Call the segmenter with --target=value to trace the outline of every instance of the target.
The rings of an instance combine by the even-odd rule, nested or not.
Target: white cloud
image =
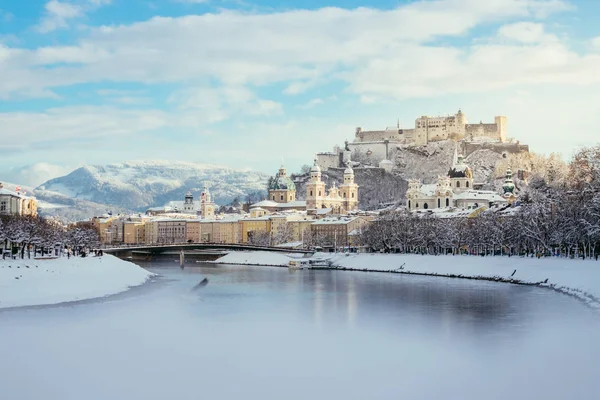
[[[276,114],[280,114],[283,110],[282,104],[271,100],[258,98],[252,91],[246,88],[237,86],[219,87],[221,88],[205,87],[190,88],[176,92],[170,97],[169,102],[176,104],[182,110],[186,112],[194,112],[196,116],[200,110],[207,124],[209,123],[221,121],[233,115],[267,116]]]
[[[591,44],[595,49],[600,50],[600,36],[598,37],[596,37],[590,40]]]
[[[170,126],[180,126],[184,125],[175,115],[171,115],[159,110],[123,110],[111,107],[76,106],[51,109],[44,112],[16,112],[0,113],[0,143],[14,143],[14,138],[19,138],[18,144],[23,150],[36,148],[41,146],[50,147],[60,146],[64,140],[87,140],[95,138],[107,138],[114,136],[130,135],[141,132],[151,131]],[[0,145],[0,152],[4,147]]]
[[[67,28],[69,20],[82,16],[83,12],[82,8],[79,6],[55,0],[51,0],[45,4],[45,14],[37,28],[38,32],[45,33],[50,32],[60,28]]]
[[[8,181],[21,185],[32,187],[36,187],[45,182],[51,179],[62,176],[71,172],[73,168],[63,165],[58,165],[42,162],[37,163],[14,169],[8,172]]]
[[[113,0],[84,0],[77,2],[68,2],[56,0],[50,0],[45,5],[44,15],[36,29],[42,33],[47,33],[58,29],[67,28],[71,20],[82,17],[88,12],[92,11],[100,7],[110,4]]]
[[[305,109],[309,109],[324,103],[324,100],[320,98],[315,98],[308,101],[308,102],[304,104],[299,106],[299,108]]]
[[[538,43],[488,44],[476,45],[466,48],[457,48],[411,45],[398,47],[395,52],[398,56],[380,58],[376,56],[344,77],[351,83],[351,91],[371,97],[390,97],[400,99],[437,97],[448,94],[467,93],[478,93],[522,85],[591,85],[600,83],[600,75],[594,71],[600,70],[600,54],[579,54],[557,40],[544,40]]]
[[[538,43],[548,38],[556,38],[551,35],[545,35],[543,24],[539,23],[525,22],[521,22],[502,26],[498,31],[498,36],[524,43]]]
[[[0,73],[10,81],[0,84],[0,97],[47,94],[52,88],[80,83],[101,81],[154,83],[194,81],[200,79],[215,79],[228,86],[261,85],[279,82],[289,83],[285,93],[294,94],[305,91],[318,82],[343,77],[339,72],[359,69],[369,62],[378,59],[396,62],[404,48],[420,45],[438,37],[465,35],[473,27],[490,22],[514,18],[534,18],[540,9],[558,9],[561,2],[532,0],[438,0],[404,5],[392,10],[326,8],[315,10],[296,10],[266,14],[248,14],[232,11],[223,11],[215,14],[193,15],[178,18],[158,17],[134,24],[92,28],[76,45],[47,47],[38,49],[12,49],[9,59],[0,65]],[[72,10],[62,16],[58,23],[78,13]],[[63,4],[53,0],[52,4]]]
[[[561,102],[581,99],[578,90],[600,84],[600,54],[576,52],[540,20],[550,13],[568,10],[568,3],[554,0],[439,0],[411,3],[392,10],[327,8],[316,10],[295,10],[265,14],[226,11],[177,18],[159,17],[129,25],[107,26],[87,29],[79,40],[68,46],[50,46],[34,49],[0,46],[0,98],[56,96],[52,89],[82,83],[109,82],[115,85],[126,82],[147,84],[150,95],[152,83],[187,87],[168,98],[175,111],[145,110],[120,110],[109,107],[70,107],[37,113],[0,113],[0,138],[9,132],[23,138],[25,147],[49,137],[60,139],[128,135],[164,128],[185,128],[205,132],[209,124],[240,116],[270,116],[283,113],[283,106],[277,98],[265,99],[255,93],[262,85],[279,84],[287,95],[309,93],[313,99],[303,106],[311,107],[328,100],[319,90],[320,86],[334,81],[347,102],[359,99],[363,109],[375,110],[374,102],[446,97],[452,111],[460,105],[454,104],[458,95],[468,95],[478,102],[501,90],[524,88],[534,93],[543,87],[545,95],[569,87],[576,88],[560,97]],[[264,144],[275,137],[289,138],[293,151],[305,150],[304,122],[293,120],[288,124],[268,124],[257,140],[262,150],[251,157],[264,158]],[[476,37],[461,46],[437,45],[437,38],[467,37],[474,27],[502,25],[493,37]],[[524,126],[525,112],[495,102],[496,109],[480,112],[483,116],[510,112],[509,120]],[[314,124],[313,152],[331,145],[322,135],[336,130],[335,126]],[[116,92],[112,89],[98,93],[123,103],[134,102],[140,93]],[[360,117],[350,115],[343,118],[351,125],[344,134],[351,134]],[[582,108],[572,107],[570,119],[586,118]],[[540,108],[532,108],[536,111],[528,116],[533,120],[549,115]],[[536,135],[533,129],[522,138],[525,142]],[[544,135],[560,134],[548,125]],[[260,129],[257,122],[246,129]],[[591,41],[600,48],[599,38]]]

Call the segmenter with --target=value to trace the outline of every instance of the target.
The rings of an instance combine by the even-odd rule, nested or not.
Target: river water
[[[600,321],[598,314],[569,297],[541,288],[455,279],[342,271],[289,271],[284,268],[199,265],[180,270],[173,261],[143,265],[162,276],[155,282],[108,299],[72,305],[0,312],[0,398],[8,400],[27,399],[186,399],[600,399]],[[210,284],[195,291],[191,288],[206,276]]]

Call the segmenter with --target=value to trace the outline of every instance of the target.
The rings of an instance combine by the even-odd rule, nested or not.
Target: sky
[[[470,122],[493,122],[494,115],[506,115],[508,136],[530,145],[532,151],[543,153],[559,152],[567,160],[577,148],[600,143],[600,1],[585,0],[488,0],[362,1],[184,0],[0,0],[0,180],[35,186],[83,165],[154,159],[207,163],[274,173],[283,160],[290,171],[312,162],[315,152],[330,151],[334,145],[353,139],[356,126],[367,130],[396,125],[411,129],[417,116],[455,114],[460,107]]]

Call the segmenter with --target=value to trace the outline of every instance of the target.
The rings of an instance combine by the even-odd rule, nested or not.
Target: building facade
[[[311,229],[311,234],[315,245],[328,248],[336,248],[345,247],[353,245],[351,233],[360,230],[368,221],[361,217],[356,217],[343,216],[339,217],[331,217],[315,221],[310,225]]]
[[[157,239],[156,243],[163,244],[177,244],[186,243],[187,239],[186,232],[186,220],[178,219],[160,219],[156,221],[157,229]]]
[[[455,151],[454,161],[446,176],[438,178],[437,183],[424,185],[418,180],[412,179],[408,181],[408,189],[406,195],[406,208],[411,211],[456,207],[461,208],[478,208],[483,206],[488,207],[495,205],[511,204],[516,201],[515,188],[510,168],[507,172],[503,188],[504,193],[500,195],[494,191],[480,190],[475,190],[472,170],[466,163],[463,157]]]
[[[322,209],[331,209],[333,214],[346,214],[350,211],[358,210],[358,190],[359,186],[354,182],[354,172],[351,167],[347,167],[344,172],[344,182],[339,188],[334,185],[327,191],[325,184],[322,180],[321,169],[316,158],[314,164],[310,172],[310,180],[306,185],[306,209],[309,214],[316,214],[317,210]]]
[[[16,191],[12,191],[4,188],[0,182],[0,215],[9,215],[32,216],[37,216],[37,200],[33,197],[24,195],[27,193],[21,193],[20,188]]]

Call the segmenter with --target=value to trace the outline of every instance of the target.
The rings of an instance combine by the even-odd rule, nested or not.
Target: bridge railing
[[[130,244],[106,248],[103,250],[108,253],[126,250],[134,251],[132,250],[140,250],[156,248],[175,248],[179,249],[192,248],[209,248],[232,249],[239,249],[256,250],[271,251],[293,253],[309,253],[313,251],[309,249],[294,249],[272,246],[260,246],[241,243],[227,243],[205,242],[200,242],[196,243],[166,243],[162,244],[158,243],[139,245]]]

